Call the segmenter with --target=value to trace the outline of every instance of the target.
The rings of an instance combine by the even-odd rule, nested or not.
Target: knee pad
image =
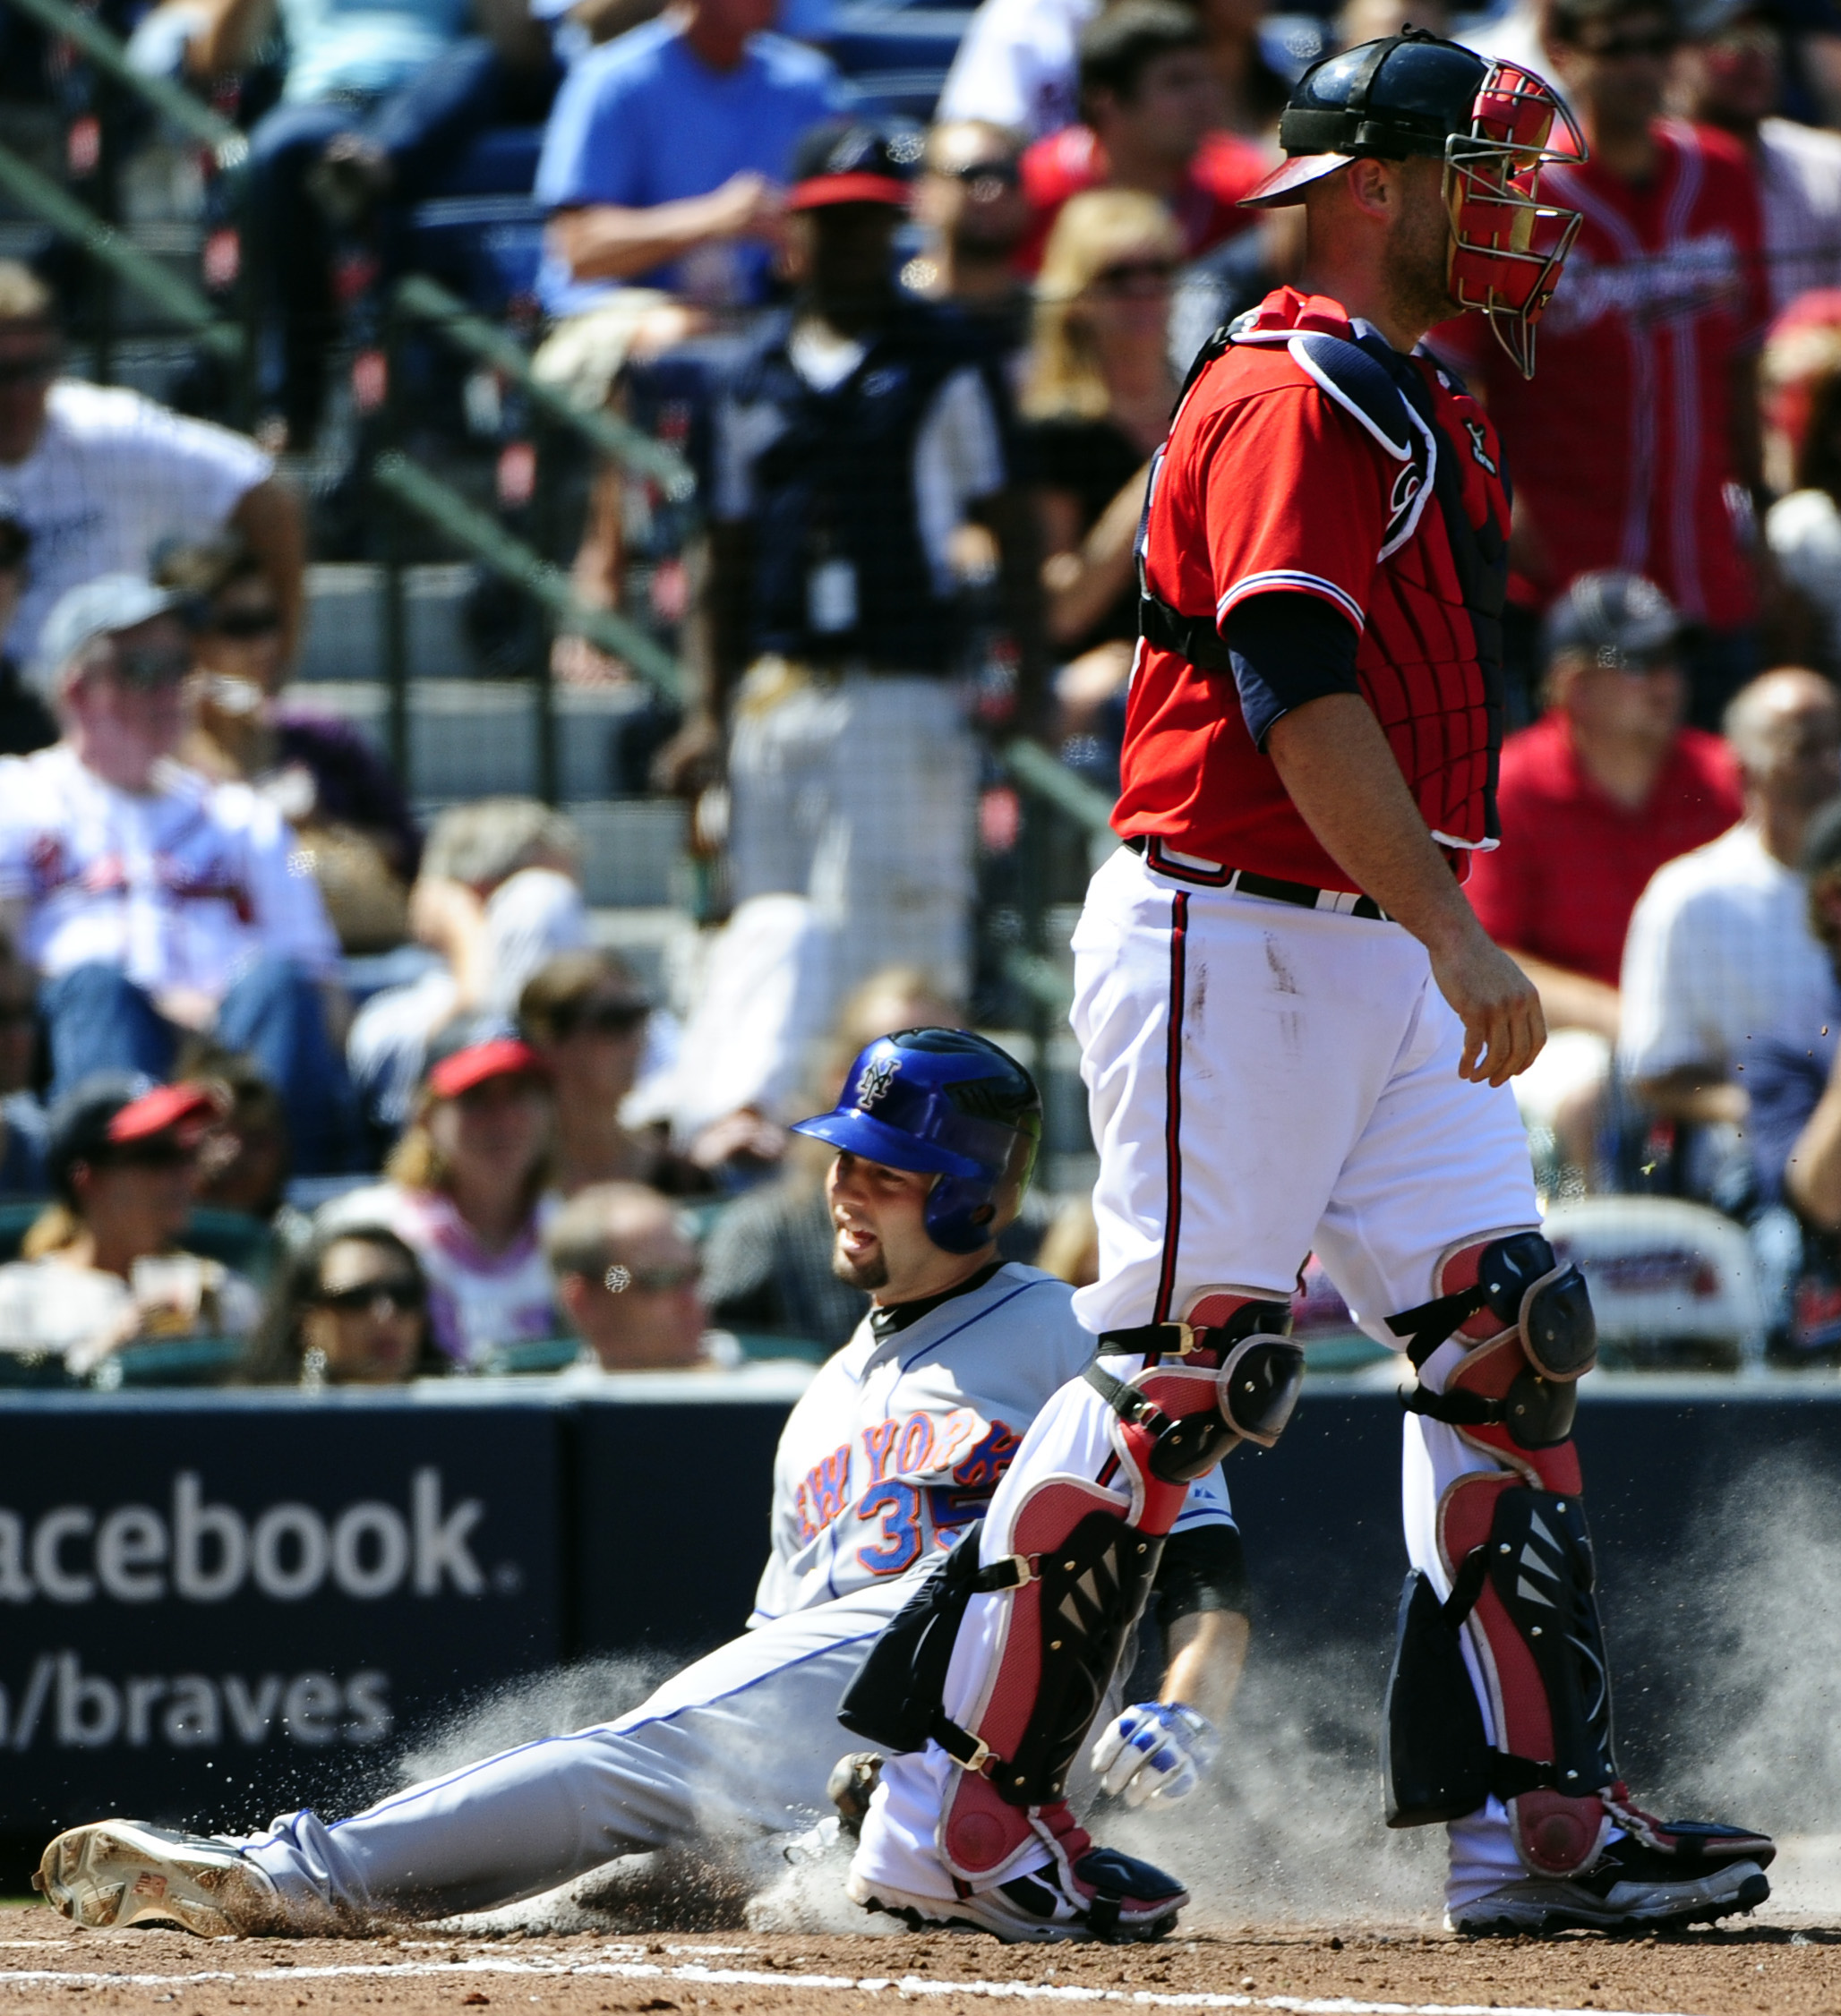
[[[1459,1479],[1444,1492],[1438,1512],[1438,1546],[1453,1593],[1442,1604],[1423,1576],[1409,1577],[1387,1707],[1386,1765],[1389,1824],[1405,1826],[1463,1817],[1494,1793],[1507,1807],[1518,1854],[1530,1873],[1563,1878],[1590,1864],[1613,1822],[1603,1795],[1616,1782],[1607,1659],[1597,1606],[1591,1542],[1578,1498],[1528,1487],[1509,1474],[1477,1474]],[[1460,1636],[1466,1624],[1496,1728],[1495,1744],[1489,1747],[1462,1658]]]
[[[1585,1279],[1574,1264],[1561,1265],[1541,1233],[1528,1228],[1484,1239],[1471,1239],[1447,1250],[1434,1270],[1435,1298],[1389,1319],[1389,1329],[1408,1340],[1408,1356],[1418,1370],[1448,1337],[1465,1344],[1466,1354],[1436,1395],[1421,1385],[1406,1399],[1408,1409],[1451,1424],[1471,1444],[1554,1491],[1576,1493],[1580,1482],[1570,1442],[1576,1409],[1576,1382],[1596,1362],[1596,1329]]]
[[[1186,1487],[1244,1441],[1272,1448],[1292,1414],[1301,1386],[1305,1354],[1289,1337],[1290,1303],[1240,1289],[1202,1290],[1185,1320],[1101,1334],[1100,1351],[1146,1354],[1146,1367],[1127,1384],[1093,1365],[1085,1374],[1124,1423],[1127,1452],[1150,1486]]]

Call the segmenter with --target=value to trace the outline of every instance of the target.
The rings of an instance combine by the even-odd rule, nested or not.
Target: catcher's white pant
[[[1075,938],[1077,995],[1072,1014],[1101,1165],[1095,1196],[1100,1278],[1075,1296],[1075,1312],[1095,1332],[1183,1315],[1204,1289],[1231,1286],[1289,1297],[1306,1254],[1314,1250],[1365,1329],[1397,1349],[1384,1319],[1431,1298],[1434,1266],[1447,1249],[1478,1234],[1539,1223],[1527,1145],[1511,1091],[1460,1081],[1461,1023],[1435,987],[1425,948],[1399,925],[1235,894],[1160,873],[1122,849],[1095,874]],[[1443,1424],[1406,1417],[1403,1503],[1409,1558],[1446,1592],[1434,1535],[1438,1495],[1460,1474],[1494,1467]],[[1458,1908],[1523,1873],[1495,1804],[1451,1827],[1448,1903]],[[1448,1344],[1428,1362],[1424,1377],[1436,1387],[1461,1353]]]
[[[919,1573],[784,1617],[749,1632],[686,1668],[637,1709],[612,1723],[530,1743],[401,1792],[348,1819],[328,1825],[309,1811],[289,1815],[242,1844],[308,1926],[330,1908],[362,1913],[375,1907],[424,1918],[484,1909],[537,1894],[623,1855],[697,1840],[751,1838],[809,1826],[826,1810],[826,1782],[835,1761],[853,1746],[835,1719],[839,1699],[873,1638],[916,1586]]]
[[[836,999],[878,968],[897,963],[919,967],[947,998],[963,998],[969,986],[977,755],[960,686],[947,677],[851,672],[827,679],[775,658],[752,666],[736,695],[729,757],[729,850],[734,901],[777,893],[806,895],[833,934],[831,979]]]

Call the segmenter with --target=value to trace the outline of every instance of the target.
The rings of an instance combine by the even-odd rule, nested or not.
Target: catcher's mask
[[[1581,219],[1579,212],[1541,200],[1540,175],[1545,166],[1585,159],[1586,144],[1568,108],[1542,78],[1516,65],[1484,58],[1455,43],[1409,28],[1400,35],[1369,42],[1318,62],[1298,80],[1280,121],[1280,137],[1289,158],[1244,201],[1256,207],[1299,202],[1308,184],[1362,157],[1397,160],[1418,155],[1443,159],[1443,199],[1451,222],[1447,274],[1451,300],[1485,315],[1500,344],[1525,377],[1534,374],[1536,322],[1551,300]]]

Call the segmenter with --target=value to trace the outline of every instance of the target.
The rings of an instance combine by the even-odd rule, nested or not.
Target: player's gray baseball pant
[[[755,1836],[809,1826],[824,1807],[828,1771],[852,1745],[835,1719],[838,1701],[871,1638],[912,1591],[915,1574],[761,1626],[690,1665],[630,1713],[612,1723],[533,1742],[408,1790],[330,1826],[308,1811],[287,1816],[243,1845],[306,1926],[333,1910],[389,1909],[425,1918],[492,1907],[539,1893],[621,1856],[695,1839]]]

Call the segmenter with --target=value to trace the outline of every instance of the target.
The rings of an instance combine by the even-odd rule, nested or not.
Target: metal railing
[[[694,495],[696,476],[683,457],[608,410],[579,408],[557,389],[536,377],[530,357],[513,337],[474,312],[443,287],[424,275],[405,278],[395,289],[393,306],[400,316],[429,325],[458,349],[495,370],[514,384],[545,423],[574,431],[590,447],[638,474],[656,481],[668,499],[681,503]]]
[[[247,139],[236,126],[182,86],[165,77],[138,71],[128,62],[124,45],[93,17],[64,0],[6,0],[4,4],[34,19],[53,34],[66,39],[114,84],[127,90],[191,138],[210,149],[219,168],[230,171],[241,167],[247,158]]]
[[[202,293],[143,251],[5,145],[0,143],[0,192],[72,242],[206,347],[231,363],[242,361],[247,349],[244,330],[221,318]]]

